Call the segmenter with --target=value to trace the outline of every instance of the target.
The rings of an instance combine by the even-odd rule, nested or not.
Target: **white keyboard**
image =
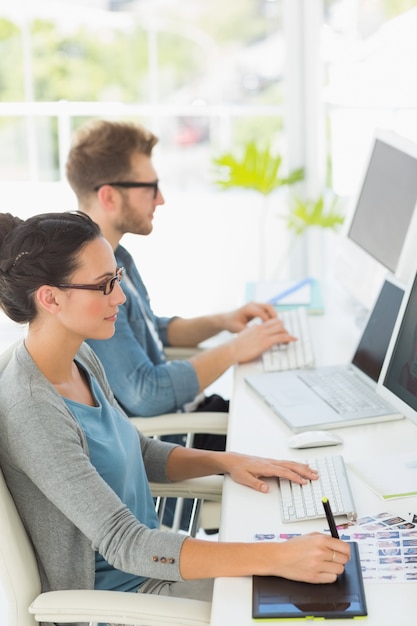
[[[308,459],[304,461],[319,472],[319,479],[310,481],[304,485],[300,485],[287,479],[279,479],[280,492],[281,514],[282,522],[304,521],[310,519],[324,518],[325,514],[323,509],[322,498],[327,496],[334,515],[343,515],[353,521],[357,519],[357,514],[351,491],[343,457],[339,455],[334,455],[315,459]]]
[[[341,414],[345,414],[348,412],[356,412],[368,409],[383,409],[386,405],[385,401],[351,371],[347,370],[341,372],[336,369],[316,370],[300,374],[300,378],[318,395],[336,411]]]
[[[314,366],[314,357],[308,319],[307,311],[305,307],[296,307],[279,313],[279,316],[288,332],[298,339],[290,344],[277,344],[273,346],[268,350],[264,352],[262,356],[264,371],[281,371],[300,368],[306,368]]]

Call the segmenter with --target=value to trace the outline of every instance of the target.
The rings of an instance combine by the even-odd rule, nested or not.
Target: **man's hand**
[[[246,327],[248,323],[257,318],[261,321],[264,322],[270,319],[274,319],[278,316],[272,304],[251,302],[234,311],[223,314],[224,330],[234,333],[238,333]]]
[[[240,332],[230,339],[228,343],[233,349],[233,357],[234,363],[244,363],[250,361],[259,356],[266,350],[277,344],[289,344],[297,338],[289,334],[280,320],[276,317],[261,323],[247,326]]]

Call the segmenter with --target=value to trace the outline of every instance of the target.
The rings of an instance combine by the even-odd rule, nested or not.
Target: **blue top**
[[[84,370],[89,379],[96,406],[92,407],[64,398],[65,402],[79,423],[86,435],[91,462],[101,476],[138,520],[149,528],[159,528],[159,523],[154,504],[149,488],[139,440],[134,426],[121,415],[119,411],[108,402],[99,384],[88,372]],[[96,551],[95,556],[95,589],[134,592],[146,578],[115,569]]]
[[[167,328],[173,318],[156,316],[151,309],[148,293],[131,256],[123,247],[119,246],[115,253],[118,266],[124,266],[129,280],[122,281],[121,285],[126,296],[126,302],[119,309],[114,336],[107,340],[88,340],[89,345],[93,348],[103,365],[112,390],[121,406],[129,416],[138,416],[149,417],[160,414],[182,410],[185,404],[194,400],[199,390],[199,384],[194,366],[187,360],[166,362],[165,357],[153,334],[149,324],[151,322],[163,346],[169,345],[167,337]]]

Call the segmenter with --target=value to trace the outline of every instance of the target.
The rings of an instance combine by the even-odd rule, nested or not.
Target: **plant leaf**
[[[337,208],[337,198],[334,197],[328,209],[322,195],[316,200],[306,200],[296,197],[293,200],[293,205],[287,218],[287,227],[298,235],[302,234],[308,227],[315,226],[336,230],[344,222],[344,216]]]
[[[214,182],[222,189],[230,189],[236,187],[254,190],[264,195],[268,195],[281,186],[294,184],[304,178],[304,172],[302,168],[295,170],[285,177],[280,178],[279,174],[282,164],[282,155],[274,155],[269,144],[262,148],[253,141],[249,141],[244,147],[243,153],[240,158],[229,152],[213,159],[213,163],[216,168],[216,174]]]

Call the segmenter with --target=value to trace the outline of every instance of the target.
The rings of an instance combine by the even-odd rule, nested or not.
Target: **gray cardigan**
[[[62,589],[94,589],[94,551],[99,551],[109,563],[122,570],[142,576],[178,581],[182,579],[179,569],[179,555],[185,536],[146,528],[136,519],[92,466],[84,433],[56,390],[42,374],[21,342],[0,374],[0,462],[5,478],[21,517],[34,546],[37,557],[43,591]],[[147,438],[139,434],[148,480],[158,482],[168,482],[165,472],[167,459],[174,446]],[[100,363],[90,348],[84,343],[76,358],[98,380],[110,402],[118,406],[109,387]],[[168,557],[162,561],[153,557],[162,555]]]

